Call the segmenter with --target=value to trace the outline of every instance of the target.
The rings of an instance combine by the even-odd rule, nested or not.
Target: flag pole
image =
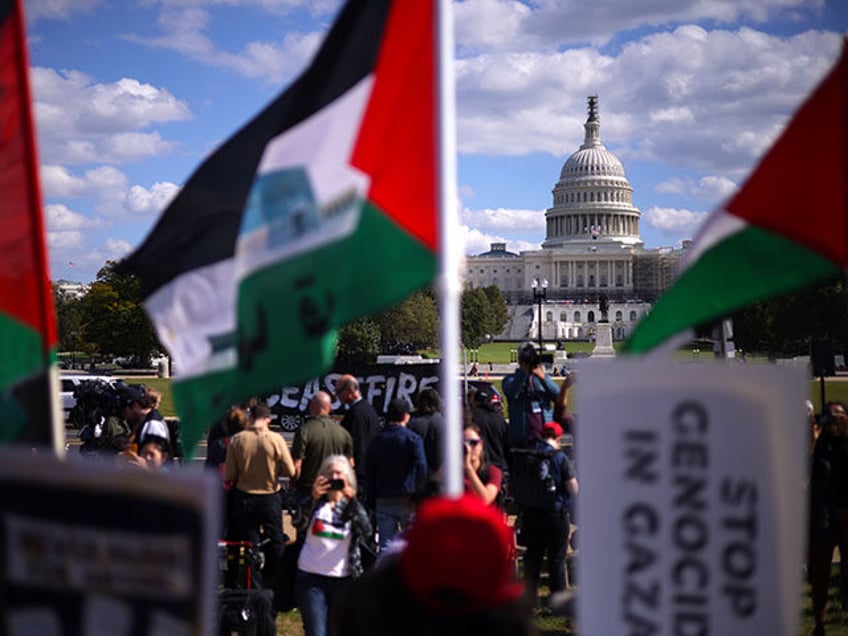
[[[456,181],[456,146],[453,15],[450,0],[434,0],[436,34],[437,118],[439,229],[440,240],[438,291],[440,309],[441,383],[444,410],[443,459],[443,491],[446,496],[459,497],[463,489],[461,438],[463,416],[461,406],[460,385],[458,376],[460,335],[459,330],[460,311],[459,306],[460,290],[459,269],[461,244],[459,240]]]

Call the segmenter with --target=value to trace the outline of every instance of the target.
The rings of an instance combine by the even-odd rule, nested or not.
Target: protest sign
[[[214,593],[217,588],[216,550],[219,492],[214,481],[202,474],[158,474],[71,461],[61,462],[51,457],[0,449],[0,613],[3,633],[11,635],[38,634],[45,636],[68,634],[127,636],[132,634],[187,635],[212,633],[215,612]]]
[[[580,633],[589,636],[616,634],[703,636],[710,634],[797,634],[806,507],[803,488],[807,443],[803,405],[808,383],[803,369],[768,366],[713,364],[676,364],[669,361],[620,360],[584,362],[577,390],[580,426],[577,440],[579,488],[577,521],[580,535],[578,613]]]
[[[419,391],[425,388],[440,389],[439,364],[418,364],[380,364],[363,366],[344,371],[336,370],[315,378],[301,385],[283,387],[278,391],[266,396],[265,401],[271,409],[274,420],[285,431],[294,431],[300,426],[307,415],[309,401],[317,392],[322,390],[334,395],[335,381],[345,373],[349,373],[358,378],[363,398],[370,402],[380,416],[384,416],[390,401],[395,398],[403,398],[413,404]],[[344,408],[338,399],[334,398],[332,405],[333,413],[341,417],[344,413]]]

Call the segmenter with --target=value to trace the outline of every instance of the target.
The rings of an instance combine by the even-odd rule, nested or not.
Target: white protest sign
[[[805,515],[806,435],[803,400],[807,397],[808,381],[802,369],[760,365],[698,364],[619,359],[588,361],[581,365],[578,392],[577,468],[580,485],[576,511],[579,530],[578,617],[580,633],[586,636],[642,635],[721,636],[764,634],[775,636],[797,634],[802,576]]]

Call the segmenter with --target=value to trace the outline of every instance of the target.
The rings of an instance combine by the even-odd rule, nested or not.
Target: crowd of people
[[[509,406],[509,423],[485,389],[467,395],[462,434],[464,497],[450,500],[439,496],[442,473],[442,445],[445,432],[440,394],[432,388],[421,390],[413,404],[402,398],[390,399],[385,408],[385,423],[363,395],[356,376],[344,374],[336,380],[333,395],[320,390],[310,399],[307,418],[295,434],[290,451],[281,435],[269,429],[271,414],[265,403],[255,401],[232,407],[226,417],[210,431],[206,464],[221,475],[226,512],[223,537],[262,546],[265,558],[258,584],[274,588],[281,577],[294,576],[294,601],[300,610],[306,635],[395,633],[393,625],[402,617],[387,615],[373,599],[361,605],[364,589],[392,595],[405,610],[403,631],[424,634],[442,619],[448,633],[482,633],[478,625],[487,625],[486,633],[531,633],[543,561],[547,558],[551,592],[556,593],[566,588],[565,559],[571,525],[569,516],[578,488],[573,460],[560,448],[560,440],[573,423],[567,413],[567,386],[563,390],[545,372],[535,347],[529,342],[519,350],[517,370],[502,383]],[[555,494],[552,498],[512,501],[510,482],[529,478],[521,470],[513,471],[513,450],[526,451],[545,458],[547,475],[529,475]],[[296,537],[284,538],[281,516],[284,481],[296,503]],[[517,578],[515,526],[520,526],[525,557],[524,583]],[[287,550],[296,555],[296,568],[289,574],[280,565]],[[419,623],[431,627],[416,632],[406,622],[416,613],[428,616]],[[341,421],[331,416],[334,399],[346,409]],[[458,621],[467,629],[447,628]],[[478,627],[468,630],[473,615]],[[485,614],[499,619],[478,620]]]

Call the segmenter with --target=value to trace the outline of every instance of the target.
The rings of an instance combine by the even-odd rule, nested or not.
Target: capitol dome
[[[553,206],[546,211],[546,240],[542,243],[542,248],[555,248],[582,242],[590,242],[595,245],[613,242],[629,246],[642,245],[639,236],[639,211],[632,203],[633,189],[626,176],[623,165],[618,158],[604,147],[600,140],[600,122],[597,96],[590,96],[588,100],[588,118],[584,125],[585,133],[584,143],[565,163],[561,171],[559,180],[553,190]]]

